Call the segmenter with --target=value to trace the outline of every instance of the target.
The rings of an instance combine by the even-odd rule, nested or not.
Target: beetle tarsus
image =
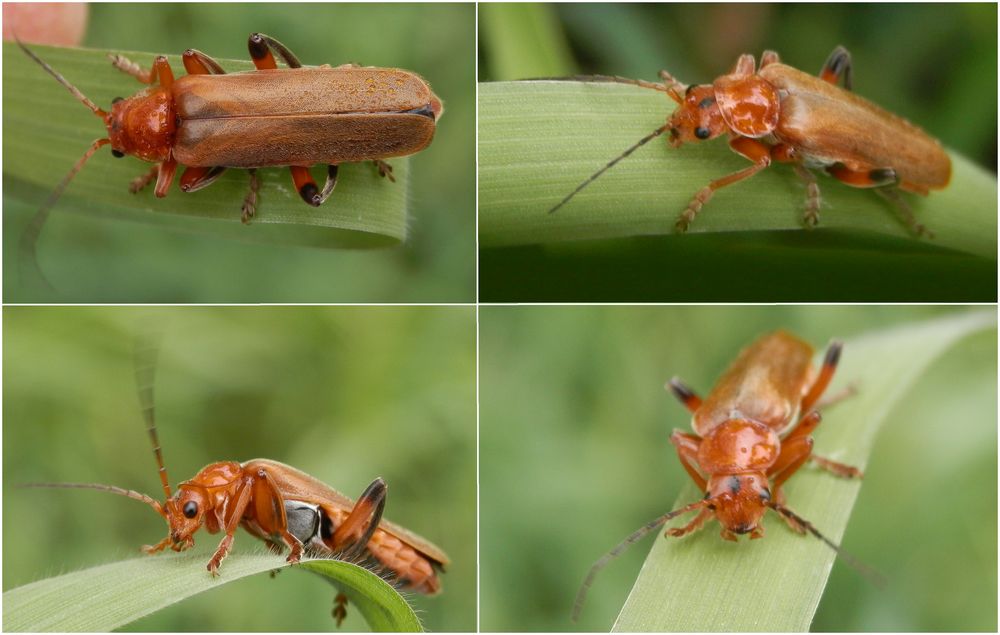
[[[393,170],[392,166],[388,163],[380,159],[373,160],[373,162],[378,170],[380,177],[387,177],[391,182],[395,182],[395,178],[393,174]]]
[[[255,215],[259,188],[259,181],[257,177],[255,168],[250,168],[248,172],[250,176],[250,188],[244,200],[241,210],[241,222],[244,224],[249,224],[251,220]]]
[[[136,194],[146,187],[151,183],[157,179],[159,172],[159,164],[155,164],[148,172],[133,179],[129,184],[128,191],[132,194]]]
[[[348,597],[343,593],[338,593],[334,600],[335,607],[332,612],[332,615],[336,622],[337,627],[339,628],[347,615],[346,609],[348,604]]]

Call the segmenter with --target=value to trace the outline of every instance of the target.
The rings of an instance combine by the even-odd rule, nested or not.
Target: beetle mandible
[[[851,55],[840,45],[830,55],[817,78],[780,62],[777,52],[766,50],[755,73],[755,56],[741,54],[731,72],[718,78],[711,84],[685,86],[666,71],[659,72],[663,84],[612,76],[586,76],[579,79],[624,83],[665,92],[679,106],[665,124],[636,143],[584,181],[549,211],[554,213],[599,176],[640,147],[667,131],[673,148],[687,143],[714,139],[726,133],[730,148],[754,164],[711,182],[695,194],[675,223],[676,232],[685,232],[716,190],[748,178],[768,167],[773,161],[790,163],[806,187],[805,224],[808,228],[818,224],[821,201],[818,183],[810,168],[818,168],[851,187],[871,188],[892,204],[911,233],[933,236],[915,217],[898,190],[927,195],[930,190],[947,187],[951,174],[951,161],[939,142],[908,121],[853,93]]]
[[[339,164],[372,160],[381,175],[393,181],[392,168],[384,159],[414,154],[430,145],[444,106],[422,77],[405,70],[354,65],[305,67],[287,47],[266,34],[252,33],[247,44],[256,71],[227,74],[216,60],[193,48],[183,52],[183,62],[187,75],[176,79],[165,55],[157,56],[150,71],[120,55],[110,55],[113,66],[150,86],[131,97],[114,99],[110,112],[101,109],[18,39],[19,47],[103,121],[108,136],[94,141],[37,212],[21,239],[21,252],[33,263],[35,246],[49,209],[95,151],[110,143],[114,157],[130,155],[155,164],[151,170],[131,182],[128,189],[134,194],[155,181],[155,196],[165,197],[179,165],[186,167],[178,182],[183,192],[195,192],[213,183],[227,168],[246,168],[250,175],[250,187],[242,205],[241,220],[247,224],[256,212],[259,186],[256,168],[288,166],[297,192],[308,205],[319,206],[330,196],[336,184]],[[327,164],[327,178],[321,191],[307,168],[315,164]],[[289,66],[278,70],[275,53]]]
[[[387,573],[390,582],[399,588],[430,595],[440,592],[439,574],[450,561],[438,546],[404,528],[381,518],[387,499],[387,485],[377,477],[356,502],[306,473],[282,463],[265,458],[243,462],[227,461],[212,463],[171,491],[155,423],[153,403],[153,366],[142,363],[155,357],[156,349],[136,347],[136,371],[139,399],[165,497],[164,504],[141,492],[103,484],[89,483],[31,483],[25,487],[75,488],[92,489],[120,495],[149,504],[168,523],[168,535],[157,544],[142,546],[143,553],[153,554],[169,548],[179,553],[194,546],[194,534],[203,526],[210,534],[225,532],[206,569],[214,577],[233,545],[236,528],[242,524],[245,530],[264,541],[272,552],[279,553],[285,547],[291,549],[286,562],[298,563],[304,554],[353,561]],[[339,625],[346,615],[347,597],[341,593],[336,596],[333,614]]]
[[[669,512],[649,522],[593,564],[580,589],[572,612],[576,620],[596,574],[630,545],[677,516],[697,510],[698,514],[683,527],[667,529],[666,536],[681,537],[699,529],[713,516],[722,526],[721,537],[735,542],[738,535],[749,534],[752,540],[765,536],[761,520],[768,509],[778,513],[791,529],[801,534],[812,533],[860,571],[878,581],[877,575],[819,532],[811,523],[786,507],[782,485],[808,461],[841,477],[862,478],[861,470],[812,454],[812,433],[822,420],[817,408],[848,395],[851,391],[828,398],[824,405],[819,401],[833,377],[843,347],[840,342],[831,342],[818,374],[811,368],[812,348],[808,343],[782,330],[762,337],[742,351],[704,400],[675,376],[667,387],[692,414],[693,434],[675,430],[670,439],[686,472],[705,494],[701,500]]]

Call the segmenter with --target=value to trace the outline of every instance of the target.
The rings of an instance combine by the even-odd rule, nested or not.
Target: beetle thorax
[[[767,426],[756,421],[734,418],[715,427],[704,437],[698,452],[698,462],[703,471],[710,475],[725,475],[749,472],[765,472],[777,459],[780,449],[780,440],[776,432]]]
[[[145,90],[130,98],[118,100],[114,103],[108,123],[108,132],[112,147],[116,151],[150,161],[163,161],[169,158],[176,131],[176,117],[172,94],[164,88],[156,87]]]

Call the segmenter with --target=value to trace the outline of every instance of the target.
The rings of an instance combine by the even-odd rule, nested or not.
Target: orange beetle
[[[747,178],[768,167],[774,161],[791,163],[808,190],[804,220],[808,228],[818,224],[821,202],[818,184],[810,168],[818,168],[852,187],[871,188],[895,205],[908,228],[917,235],[932,233],[916,221],[898,189],[925,195],[931,190],[947,187],[951,174],[951,160],[938,142],[918,127],[851,92],[851,60],[849,52],[839,45],[829,56],[818,78],[781,63],[775,51],[764,51],[757,72],[753,55],[741,55],[731,72],[710,84],[686,86],[661,70],[662,84],[609,76],[592,76],[592,80],[627,83],[664,92],[679,105],[667,122],[596,172],[549,211],[554,212],[600,175],[641,146],[667,131],[672,147],[727,135],[731,149],[752,162],[751,166],[718,179],[698,191],[676,222],[676,231],[684,233],[716,190]]]
[[[782,330],[762,337],[740,353],[704,401],[676,377],[669,382],[668,387],[693,415],[694,434],[675,430],[670,437],[684,468],[705,495],[703,499],[663,515],[640,528],[593,565],[579,591],[573,611],[574,620],[579,616],[588,590],[598,572],[627,547],[675,517],[695,510],[699,514],[683,527],[667,529],[666,536],[680,537],[698,529],[713,516],[721,524],[723,539],[736,541],[738,535],[749,534],[751,539],[763,537],[762,517],[769,508],[779,514],[792,529],[801,534],[810,532],[867,575],[872,573],[785,505],[782,485],[808,460],[841,477],[862,477],[861,470],[812,454],[813,439],[811,435],[822,419],[816,408],[835,371],[843,346],[838,342],[831,343],[818,374],[811,368],[812,346],[788,333]]]

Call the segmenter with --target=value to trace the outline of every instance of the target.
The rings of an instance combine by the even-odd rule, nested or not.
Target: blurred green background
[[[785,327],[820,349],[833,337],[846,339],[904,323],[966,311],[948,307],[743,307],[483,307],[480,319],[482,367],[480,397],[482,629],[502,631],[603,631],[613,623],[653,541],[648,537],[600,572],[578,624],[569,621],[573,598],[591,563],[635,529],[668,509],[689,480],[667,438],[674,428],[689,429],[690,416],[662,386],[676,374],[704,396],[741,348],[764,332]],[[821,631],[995,631],[997,626],[997,337],[995,329],[966,338],[946,353],[897,401],[877,438],[843,542],[844,548],[888,577],[888,589],[879,590],[842,562],[835,564],[812,628]],[[772,519],[769,532],[786,530]],[[822,448],[823,427],[817,431],[817,448]],[[714,521],[704,531],[719,535]]]
[[[873,4],[869,3],[769,4],[749,3],[731,4],[486,4],[480,6],[479,82],[601,73],[656,81],[658,70],[667,69],[683,82],[706,83],[731,67],[739,54],[774,49],[786,63],[816,73],[837,43],[852,52],[855,92],[919,124],[951,148],[995,173],[997,150],[997,9],[995,4]],[[945,253],[921,258],[933,245],[912,245],[912,241],[839,235],[821,230],[812,232],[746,232],[682,237],[657,236],[485,249],[480,254],[480,298],[485,301],[848,301],[995,300],[997,262]],[[696,278],[663,275],[682,266],[699,274]],[[744,262],[743,277],[732,276],[730,261]],[[791,268],[810,274],[788,279]],[[825,285],[810,284],[822,270]],[[882,273],[875,281],[866,274],[874,268]],[[664,117],[672,108],[664,99]],[[609,160],[622,149],[609,149]]]
[[[368,65],[400,67],[422,74],[445,103],[446,111],[431,146],[412,158],[408,240],[399,247],[370,250],[335,250],[239,242],[201,233],[66,213],[66,202],[57,204],[40,240],[39,259],[57,289],[65,289],[71,298],[97,302],[470,302],[475,298],[475,132],[474,5],[468,4],[93,4],[83,47],[179,54],[191,46],[217,58],[247,60],[247,35],[258,30],[280,39],[307,65],[359,62]],[[4,227],[17,226],[37,209],[52,188],[39,189],[30,200],[4,200]],[[125,94],[138,91],[138,83],[108,66],[108,82]],[[115,160],[105,148],[84,169],[98,172]],[[100,134],[100,125],[80,106],[80,125]],[[4,254],[15,255],[19,232],[8,231],[4,243]],[[20,299],[10,295],[15,267],[8,266],[4,281],[5,301]],[[260,178],[288,180],[287,170],[266,170]],[[50,185],[54,187],[70,165],[52,167]],[[185,196],[175,185],[162,205]],[[147,168],[137,159],[126,158],[140,175]],[[236,220],[241,201],[233,202]]]
[[[15,489],[18,483],[49,481],[107,483],[163,496],[136,399],[131,351],[136,331],[152,323],[166,326],[154,383],[159,433],[172,486],[214,461],[265,457],[289,463],[355,499],[377,475],[390,485],[385,517],[419,533],[445,550],[453,562],[442,578],[443,592],[434,598],[409,595],[426,627],[433,631],[473,631],[476,624],[476,342],[474,310],[465,307],[365,308],[107,308],[5,307],[3,314],[3,447],[3,582],[5,590],[42,578],[116,560],[140,557],[139,547],[164,537],[166,524],[142,504],[97,492]],[[267,575],[247,578],[193,598],[129,625],[132,631],[332,631],[333,588],[315,575],[292,569],[272,580]],[[195,551],[209,560],[220,537],[197,533]],[[241,529],[234,544],[234,553],[260,549],[260,542]],[[343,629],[365,630],[364,620],[354,610]]]

